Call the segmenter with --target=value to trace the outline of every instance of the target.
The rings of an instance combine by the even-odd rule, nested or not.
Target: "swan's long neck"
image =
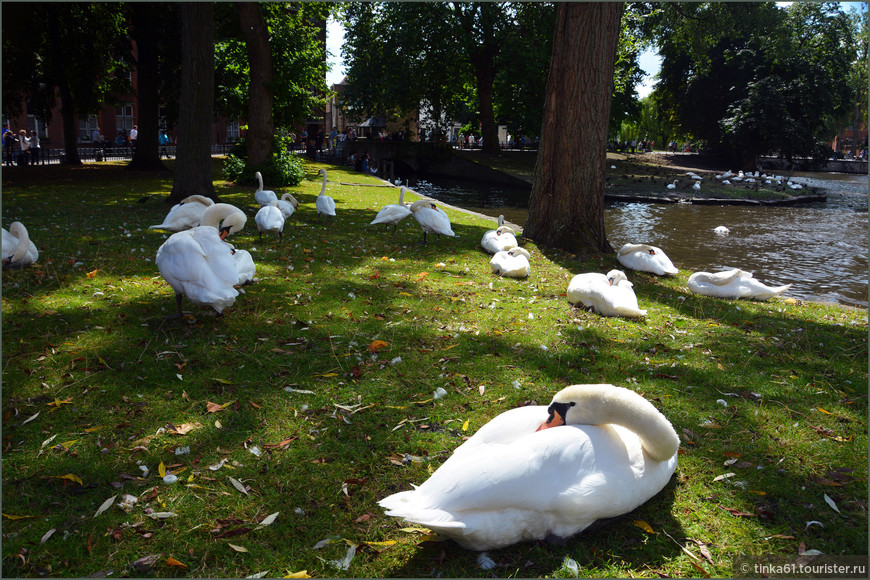
[[[258,188],[257,190],[258,192],[263,190],[263,181],[262,176],[260,172],[257,172],[256,175],[258,182]]]
[[[14,222],[10,227],[9,232],[18,239],[18,243],[11,257],[11,261],[13,264],[21,260],[25,256],[29,249],[30,243],[29,235],[25,227],[19,222]]]
[[[323,175],[322,188],[320,192],[319,196],[321,196],[325,195],[327,184],[327,175],[325,171],[321,174]]]
[[[398,205],[403,205],[404,202],[403,202],[405,190],[405,188],[401,186],[399,196]]]
[[[565,419],[567,423],[596,425],[605,424],[616,424],[624,427],[637,434],[643,447],[652,459],[659,461],[667,461],[676,453],[679,447],[679,438],[670,422],[648,401],[640,395],[628,389],[607,384],[596,385],[573,385],[556,394],[551,405],[556,404],[568,405]]]
[[[236,214],[241,214],[242,217],[245,217],[243,212],[234,206],[224,203],[219,203],[211,206],[204,212],[200,222],[202,226],[210,226],[220,230],[220,225],[222,221]]]

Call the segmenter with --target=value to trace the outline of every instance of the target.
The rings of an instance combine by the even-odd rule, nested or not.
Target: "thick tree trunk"
[[[182,84],[176,150],[177,154],[173,187],[167,203],[175,203],[190,195],[202,195],[217,200],[212,178],[211,142],[212,138],[214,86],[214,37],[213,4],[208,2],[182,3]]]
[[[273,94],[270,86],[273,74],[273,66],[268,29],[259,4],[255,2],[240,2],[238,6],[242,35],[246,43],[250,66],[249,102],[247,123],[248,127],[246,139],[249,166],[257,167],[267,163],[271,157],[272,141],[274,127],[272,111],[273,105]]]
[[[138,107],[136,121],[138,132],[133,158],[127,168],[137,170],[158,171],[167,169],[160,158],[158,138],[159,122],[159,108],[158,43],[159,34],[153,25],[153,11],[166,9],[154,3],[130,2],[130,6],[133,36],[137,47],[137,83]]]
[[[82,165],[78,152],[77,138],[79,133],[75,121],[75,108],[71,90],[64,71],[63,59],[59,57],[51,60],[55,67],[53,73],[57,81],[58,92],[60,96],[64,146],[64,164],[73,165]],[[60,30],[60,15],[58,6],[49,4],[48,16],[48,41],[50,49],[58,55],[64,54]]]
[[[495,77],[494,60],[494,51],[488,50],[485,47],[471,56],[471,60],[477,81],[477,93],[480,110],[481,127],[483,142],[483,151],[492,154],[499,154],[498,130],[495,120],[492,96]]]
[[[613,251],[606,238],[604,223],[604,178],[606,162],[606,147],[614,68],[623,4],[606,2],[558,3],[553,50],[543,115],[543,123],[528,217],[523,234],[543,245],[559,248],[575,253],[596,253]]]

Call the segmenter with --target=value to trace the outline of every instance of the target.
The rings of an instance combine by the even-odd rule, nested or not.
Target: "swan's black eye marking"
[[[649,253],[650,255],[654,255],[656,254],[655,250],[651,249],[650,248]]]
[[[574,407],[572,406],[576,406],[576,402],[573,402],[573,401],[569,403],[569,406]]]

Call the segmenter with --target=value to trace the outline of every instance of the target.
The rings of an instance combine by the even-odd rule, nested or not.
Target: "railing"
[[[78,147],[79,159],[84,163],[107,161],[128,160],[132,159],[134,151],[133,146],[109,146],[105,147]],[[48,164],[63,163],[66,155],[65,148],[41,148],[39,164],[43,165]],[[214,144],[212,148],[212,156],[227,155],[233,148],[234,144]],[[176,145],[160,145],[159,150],[160,158],[174,158],[176,154]],[[15,163],[17,164],[18,151],[14,156]],[[6,157],[4,152],[2,163],[6,164]]]

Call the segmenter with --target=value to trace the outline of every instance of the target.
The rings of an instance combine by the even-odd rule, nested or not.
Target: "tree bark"
[[[132,159],[127,168],[136,170],[155,171],[163,171],[167,169],[160,158],[158,141],[159,119],[158,32],[153,25],[153,11],[166,9],[154,3],[131,2],[129,5],[132,25],[132,32],[137,48],[137,85],[138,107],[136,119],[138,134]]]
[[[177,154],[173,187],[167,203],[175,203],[190,195],[202,195],[218,201],[212,180],[212,168],[211,145],[213,122],[214,78],[214,37],[213,4],[208,2],[189,2],[182,4],[182,79],[180,109],[176,146]]]
[[[250,66],[249,99],[246,142],[249,166],[256,167],[266,164],[271,156],[274,125],[272,113],[273,105],[273,94],[270,86],[273,74],[273,66],[271,50],[269,43],[269,32],[259,4],[255,2],[239,2],[238,7],[242,36],[246,43]]]
[[[553,50],[543,115],[543,124],[530,202],[530,210],[523,234],[543,245],[563,249],[572,253],[593,254],[613,251],[606,238],[604,222],[604,177],[606,161],[606,147],[614,68],[623,4],[606,2],[558,3]]]
[[[59,57],[63,54],[63,42],[60,30],[61,24],[59,20],[61,17],[58,6],[48,4],[48,41],[49,49],[59,56],[51,61],[56,69],[52,72],[57,80],[58,93],[60,95],[64,145],[64,164],[71,165],[82,165],[78,152],[78,131],[75,120],[75,107],[71,89],[65,75],[63,60]]]

